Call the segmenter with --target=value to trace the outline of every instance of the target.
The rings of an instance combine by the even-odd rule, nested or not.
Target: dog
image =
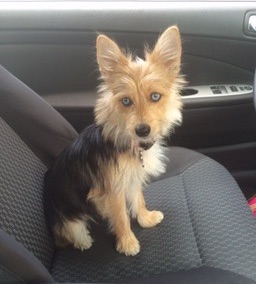
[[[150,177],[155,177],[165,172],[164,138],[168,136],[175,126],[180,124],[182,120],[182,105],[179,93],[184,84],[184,79],[180,72],[180,64],[182,51],[180,35],[177,27],[173,26],[166,29],[158,39],[152,51],[146,48],[144,60],[125,52],[110,38],[102,34],[98,35],[96,44],[97,54],[97,60],[102,81],[99,91],[99,96],[94,109],[95,119],[94,123],[82,131],[78,138],[58,156],[52,166],[45,175],[44,190],[44,203],[46,219],[52,231],[57,245],[64,246],[70,244],[75,248],[82,250],[90,248],[93,242],[89,230],[89,222],[93,219],[91,207],[94,207],[98,215],[107,220],[110,229],[116,238],[116,251],[131,257],[140,252],[140,245],[131,228],[130,218],[136,218],[140,226],[147,228],[155,226],[163,220],[164,216],[161,211],[149,211],[146,207],[142,189],[149,181]]]

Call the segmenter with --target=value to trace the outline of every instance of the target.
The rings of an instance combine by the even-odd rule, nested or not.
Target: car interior
[[[248,202],[256,193],[256,1],[136,1],[0,1],[0,220],[0,283],[216,283],[256,283],[256,221]],[[91,229],[94,242],[90,249],[82,251],[69,247],[61,248],[56,246],[45,220],[43,204],[43,182],[45,173],[55,159],[79,134],[82,130],[94,121],[94,108],[100,76],[97,64],[95,47],[98,34],[104,34],[113,39],[121,46],[142,58],[145,44],[152,48],[160,33],[171,25],[177,25],[181,34],[183,50],[181,72],[188,83],[180,93],[183,104],[183,121],[166,140],[168,162],[166,172],[158,178],[152,180],[144,190],[145,198],[149,208],[161,210],[165,216],[163,222],[154,228],[146,229],[139,227],[136,221],[132,219],[132,228],[142,245],[141,251],[135,256],[120,255],[115,249],[115,239],[102,219],[92,224]]]

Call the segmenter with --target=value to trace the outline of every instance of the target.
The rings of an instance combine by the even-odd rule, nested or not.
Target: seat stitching
[[[186,184],[184,180],[184,171],[181,175],[182,184],[183,184],[185,198],[188,211],[188,216],[189,214],[190,221],[193,231],[194,236],[198,251],[199,256],[201,261],[201,265],[205,264],[203,262],[203,256],[201,252],[200,251],[199,241],[196,235],[196,229],[193,223],[191,216],[192,215],[190,207],[188,201],[187,188]]]

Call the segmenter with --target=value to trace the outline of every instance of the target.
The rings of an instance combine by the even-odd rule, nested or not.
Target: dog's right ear
[[[108,79],[113,72],[117,71],[118,66],[122,66],[128,62],[126,57],[125,56],[121,51],[117,44],[105,35],[99,35],[97,38],[96,48],[97,50],[97,60],[99,67],[99,69],[103,78],[104,79]]]

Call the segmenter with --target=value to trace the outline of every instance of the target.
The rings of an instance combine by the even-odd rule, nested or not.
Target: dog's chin
[[[148,150],[154,145],[154,141],[140,141],[139,143],[139,147],[146,151],[147,150]]]

